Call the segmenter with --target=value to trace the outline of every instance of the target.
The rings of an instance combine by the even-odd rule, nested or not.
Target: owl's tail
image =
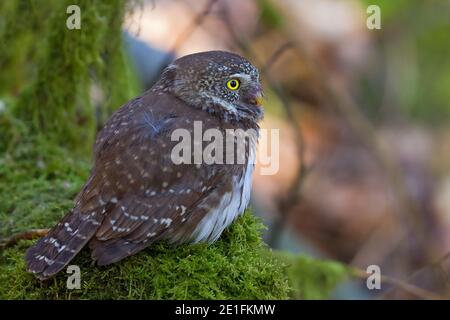
[[[35,275],[41,280],[47,279],[60,271],[70,262],[92,237],[100,225],[101,216],[94,212],[90,214],[82,214],[76,208],[71,211],[54,227],[50,231],[46,236],[42,238],[32,247],[28,249],[26,256],[27,270]]]

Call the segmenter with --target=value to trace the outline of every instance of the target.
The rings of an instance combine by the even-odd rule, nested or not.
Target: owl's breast
[[[220,196],[220,200],[217,205],[211,208],[195,229],[190,238],[191,242],[207,242],[211,243],[216,241],[227,227],[239,216],[243,213],[249,204],[252,184],[252,177],[255,165],[256,151],[256,141],[251,141],[247,160],[246,164],[242,166],[242,170],[237,174],[230,177],[231,181],[231,190]]]

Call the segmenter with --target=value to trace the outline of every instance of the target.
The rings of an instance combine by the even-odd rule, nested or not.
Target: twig
[[[180,48],[192,34],[195,30],[198,27],[202,24],[204,20],[210,13],[213,7],[219,0],[209,0],[206,4],[203,10],[197,14],[195,16],[187,27],[177,36],[175,41],[170,50],[167,51],[167,53],[160,63],[160,70],[161,70],[170,63],[173,61],[173,57]]]
[[[50,230],[51,229],[32,229],[26,231],[15,234],[9,237],[4,239],[0,239],[0,250],[2,250],[15,245],[21,240],[30,240],[47,235]]]
[[[136,20],[137,20],[137,28],[136,32],[132,35],[136,37],[140,35],[141,29],[141,24],[144,11],[144,1],[135,0],[127,3],[128,8],[126,8],[126,14],[131,16],[132,15],[133,15],[136,8],[139,7],[139,15]],[[129,33],[131,34],[131,28],[134,22],[136,22],[135,19],[130,19],[130,23],[127,27]],[[152,10],[154,9],[155,5],[154,1],[152,1]],[[124,21],[126,21],[125,17],[124,16]]]
[[[407,282],[412,282],[416,276],[422,272],[427,268],[432,267],[439,267],[441,270],[443,278],[447,286],[450,284],[450,280],[448,276],[449,274],[449,270],[444,270],[443,265],[444,262],[448,259],[450,259],[450,252],[446,254],[436,262],[430,264],[423,267],[418,270],[417,270],[407,278]],[[395,288],[396,287],[393,287],[388,290],[382,294],[382,298],[392,292]]]
[[[427,300],[441,300],[446,298],[435,293],[416,286],[401,280],[391,277],[384,275],[380,275],[380,281],[383,283],[390,284],[401,289],[406,292],[411,294],[419,298]],[[364,270],[352,267],[351,275],[358,278],[366,280],[369,275]]]
[[[263,73],[267,73],[271,70],[270,69],[275,63],[282,55],[284,53],[288,50],[293,48],[295,46],[294,45],[290,40],[279,47],[272,55],[267,61],[264,67],[263,72]]]
[[[211,11],[213,7],[218,1],[219,0],[209,0],[202,11],[197,14],[191,22],[177,37],[169,52],[173,53],[177,51],[187,39],[191,36],[195,29],[203,23],[204,19],[208,16]]]

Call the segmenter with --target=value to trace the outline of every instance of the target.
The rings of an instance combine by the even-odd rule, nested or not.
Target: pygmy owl
[[[28,271],[33,273],[40,279],[46,279],[63,269],[85,245],[89,245],[94,260],[100,265],[111,264],[138,252],[156,241],[166,241],[174,244],[216,241],[224,230],[245,210],[249,202],[259,126],[258,121],[263,117],[263,110],[260,103],[262,94],[258,71],[251,63],[239,55],[222,51],[209,51],[185,56],[175,61],[164,70],[159,80],[149,91],[127,103],[115,112],[98,135],[94,147],[94,165],[89,178],[77,196],[72,210],[43,238],[27,251],[26,258]],[[229,138],[231,132],[257,132],[244,138],[246,145],[230,157],[227,146],[236,146],[239,142],[238,134],[232,135],[231,145],[228,139],[223,140],[224,149],[217,148],[216,155],[223,155],[222,160],[211,163],[203,161],[179,163],[173,159],[173,150],[181,143],[172,135],[178,128],[194,136],[199,134],[195,132],[195,124],[201,124],[202,133],[211,128]],[[193,139],[195,146],[187,149],[194,157],[199,143]],[[241,154],[243,161],[236,161]]]

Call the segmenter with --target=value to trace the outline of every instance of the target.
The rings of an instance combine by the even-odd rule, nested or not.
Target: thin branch
[[[0,250],[16,245],[20,240],[30,240],[41,237],[47,235],[50,230],[51,229],[32,229],[26,231],[15,234],[9,237],[4,239],[0,239]]]
[[[294,45],[290,40],[279,47],[272,55],[267,61],[265,65],[264,66],[263,73],[267,73],[269,72],[271,67],[275,64],[276,61],[280,59],[280,58],[285,52],[294,47]]]
[[[426,269],[430,267],[439,267],[443,277],[443,281],[445,282],[446,286],[450,285],[449,272],[449,270],[445,269],[444,270],[443,263],[448,259],[450,259],[450,252],[446,254],[436,262],[429,264],[415,271],[415,272],[408,276],[407,281],[410,282],[414,281],[415,277]],[[383,293],[382,298],[390,293],[395,289],[397,288],[393,287]]]
[[[416,297],[427,300],[442,300],[446,298],[435,293],[416,286],[401,280],[391,277],[384,275],[380,276],[381,283],[389,284],[401,289],[406,292],[415,296]],[[369,276],[365,270],[360,269],[352,267],[351,275],[357,278],[366,280]]]
[[[173,53],[177,51],[183,44],[192,34],[198,26],[200,26],[211,11],[213,7],[219,0],[209,0],[206,4],[203,10],[197,14],[191,22],[177,37],[169,52]]]

